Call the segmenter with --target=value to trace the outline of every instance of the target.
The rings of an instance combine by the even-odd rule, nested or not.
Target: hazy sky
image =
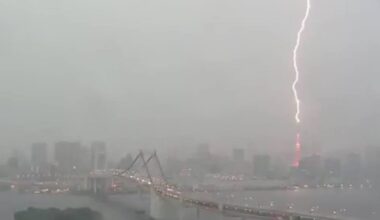
[[[291,144],[296,130],[293,115],[295,110],[290,87],[294,76],[291,61],[291,51],[295,41],[295,35],[305,8],[305,0],[51,0],[0,0],[0,148],[5,154],[13,147],[28,146],[32,141],[79,140],[86,142],[95,139],[107,140],[117,149],[124,149],[131,144],[150,143],[157,141],[157,145],[179,145],[183,142],[209,142],[215,146],[251,145],[272,148],[286,148]],[[300,53],[301,82],[299,87],[302,101],[302,129],[307,140],[317,143],[325,149],[350,146],[362,147],[371,144],[380,144],[380,115],[379,59],[380,45],[380,2],[376,0],[312,0],[312,9]]]

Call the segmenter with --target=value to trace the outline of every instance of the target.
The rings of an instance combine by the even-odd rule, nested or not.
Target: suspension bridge
[[[165,175],[156,152],[152,153],[147,159],[141,150],[129,166],[124,169],[116,169],[101,173],[92,173],[89,178],[90,187],[94,193],[98,193],[100,189],[106,187],[107,184],[105,180],[111,178],[122,178],[127,180],[137,186],[141,189],[149,193],[150,201],[150,217],[156,220],[179,220],[183,219],[183,209],[194,209],[196,212],[197,220],[200,220],[200,210],[203,210],[216,213],[222,217],[228,217],[240,219],[287,220],[338,220],[337,216],[321,216],[316,214],[277,210],[259,207],[252,207],[233,204],[229,204],[217,201],[199,199],[192,197],[188,190],[180,187],[175,184],[169,183]],[[152,175],[152,169],[158,170],[158,175]]]

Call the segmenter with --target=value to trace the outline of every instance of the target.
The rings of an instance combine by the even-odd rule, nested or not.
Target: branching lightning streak
[[[305,28],[305,25],[308,19],[311,7],[311,0],[305,0],[307,1],[307,5],[305,15],[302,21],[301,26],[297,34],[297,39],[296,44],[293,50],[293,65],[295,72],[295,79],[292,85],[292,89],[294,94],[294,98],[296,103],[296,110],[295,119],[297,123],[300,123],[300,100],[298,95],[297,86],[297,85],[299,81],[299,76],[300,74],[297,61],[298,55],[297,53],[300,46],[302,34]]]

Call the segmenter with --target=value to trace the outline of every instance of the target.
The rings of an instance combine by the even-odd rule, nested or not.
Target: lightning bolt
[[[297,38],[296,43],[293,50],[293,65],[295,73],[295,78],[292,85],[292,90],[293,92],[296,105],[296,109],[295,118],[297,124],[301,123],[300,114],[300,100],[298,95],[297,86],[299,79],[300,74],[297,61],[298,55],[298,51],[301,43],[302,33],[304,32],[305,26],[309,16],[311,7],[311,0],[306,0],[307,3],[306,8],[305,14],[302,20],[300,28],[297,33]],[[301,158],[301,143],[300,132],[297,132],[296,138],[296,142],[295,157],[293,163],[294,168],[299,166],[299,162]]]
[[[300,123],[300,100],[298,95],[297,86],[299,79],[300,74],[297,61],[298,55],[297,53],[301,43],[302,34],[305,28],[305,26],[309,16],[311,7],[311,0],[306,0],[307,4],[306,11],[301,23],[301,26],[297,34],[297,38],[295,46],[293,50],[293,65],[295,73],[295,79],[292,85],[292,88],[296,105],[296,110],[295,119],[297,123]]]

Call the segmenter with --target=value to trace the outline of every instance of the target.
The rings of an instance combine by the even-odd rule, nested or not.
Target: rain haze
[[[105,1],[53,1],[49,0],[29,1],[11,1],[2,0],[0,4],[1,46],[0,58],[1,152],[8,153],[10,148],[24,146],[32,141],[83,140],[105,140],[112,142],[115,148],[149,142],[161,141],[160,145],[181,145],[182,141],[207,142],[214,143],[224,149],[230,146],[251,143],[267,148],[286,148],[293,143],[295,126],[293,121],[294,103],[290,87],[294,77],[291,60],[291,52],[304,8],[304,1],[209,0],[177,1],[170,0],[150,1],[119,0]],[[377,61],[379,49],[380,26],[375,22],[379,19],[380,2],[373,0],[358,1],[343,0],[335,1],[319,0],[313,2],[313,8],[300,51],[300,67],[302,74],[299,87],[302,104],[303,129],[306,136],[318,141],[323,149],[346,147],[360,147],[364,144],[378,144],[380,140],[376,132],[379,128],[379,90],[377,85],[379,68]]]
[[[380,0],[109,0],[0,0],[0,213],[2,220],[34,220],[24,217],[42,215],[37,220],[50,220],[46,216],[70,220],[77,215],[89,215],[88,220],[221,220],[253,219],[306,220],[379,220],[380,194],[380,114],[380,63]],[[297,96],[300,100],[300,124],[295,120]]]

